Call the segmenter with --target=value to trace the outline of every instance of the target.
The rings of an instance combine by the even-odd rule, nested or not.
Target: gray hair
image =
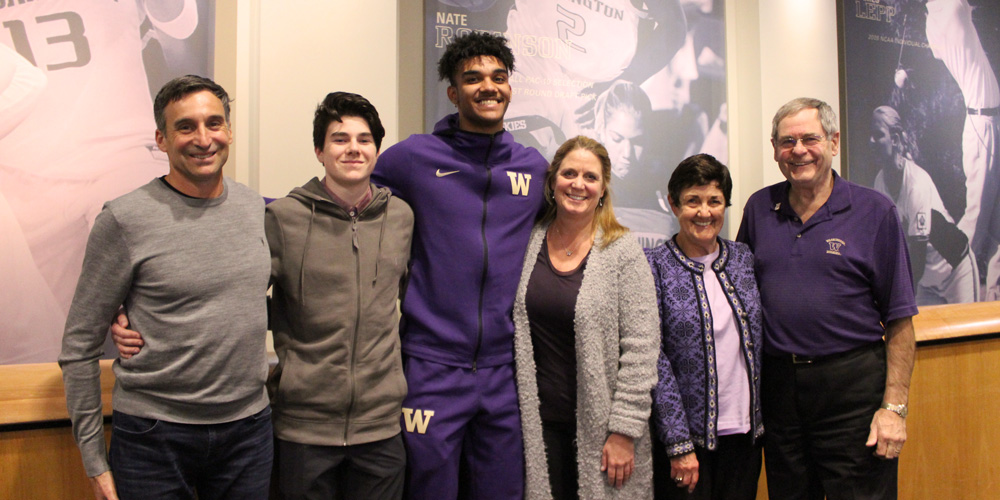
[[[777,141],[778,127],[780,121],[803,110],[810,109],[814,109],[818,110],[820,121],[825,134],[829,137],[839,132],[839,128],[837,116],[829,104],[819,99],[802,97],[791,100],[781,107],[776,113],[772,121],[772,126],[771,139]]]

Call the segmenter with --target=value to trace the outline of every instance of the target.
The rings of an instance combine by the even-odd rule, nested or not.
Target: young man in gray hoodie
[[[401,405],[407,391],[400,354],[397,301],[407,271],[414,215],[407,203],[369,182],[385,132],[375,107],[361,95],[342,92],[329,93],[315,111],[313,137],[316,156],[326,171],[323,179],[315,178],[267,207],[265,225],[272,258],[271,326],[279,362],[267,385],[273,400],[279,490],[286,499],[336,498],[388,500],[402,497],[406,458],[400,431]]]

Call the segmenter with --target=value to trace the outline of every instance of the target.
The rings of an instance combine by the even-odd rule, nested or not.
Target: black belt
[[[989,108],[967,108],[968,115],[992,116],[996,116],[1000,115],[1000,107],[993,107]]]
[[[880,340],[841,352],[827,355],[810,356],[793,354],[780,353],[776,354],[767,353],[766,356],[783,362],[794,364],[817,364],[849,356],[857,353],[884,345],[884,342]]]

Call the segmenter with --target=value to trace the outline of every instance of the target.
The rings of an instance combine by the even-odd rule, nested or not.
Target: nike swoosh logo
[[[442,172],[439,168],[436,172],[436,176],[439,177],[443,177],[456,173],[460,172],[458,171]]]

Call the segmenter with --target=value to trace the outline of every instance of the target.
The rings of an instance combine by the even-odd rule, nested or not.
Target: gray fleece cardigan
[[[656,366],[659,336],[657,303],[651,271],[641,248],[629,233],[601,250],[599,233],[589,256],[578,297],[574,320],[577,357],[577,426],[579,497],[589,499],[613,498],[632,499],[652,498],[652,472],[649,421],[652,388],[657,380]],[[552,499],[542,433],[533,349],[525,303],[527,285],[548,225],[535,225],[529,242],[513,311],[515,326],[515,358],[526,467],[526,499]],[[606,473],[600,471],[603,446],[612,431],[635,438],[635,472],[620,490],[607,485]]]

